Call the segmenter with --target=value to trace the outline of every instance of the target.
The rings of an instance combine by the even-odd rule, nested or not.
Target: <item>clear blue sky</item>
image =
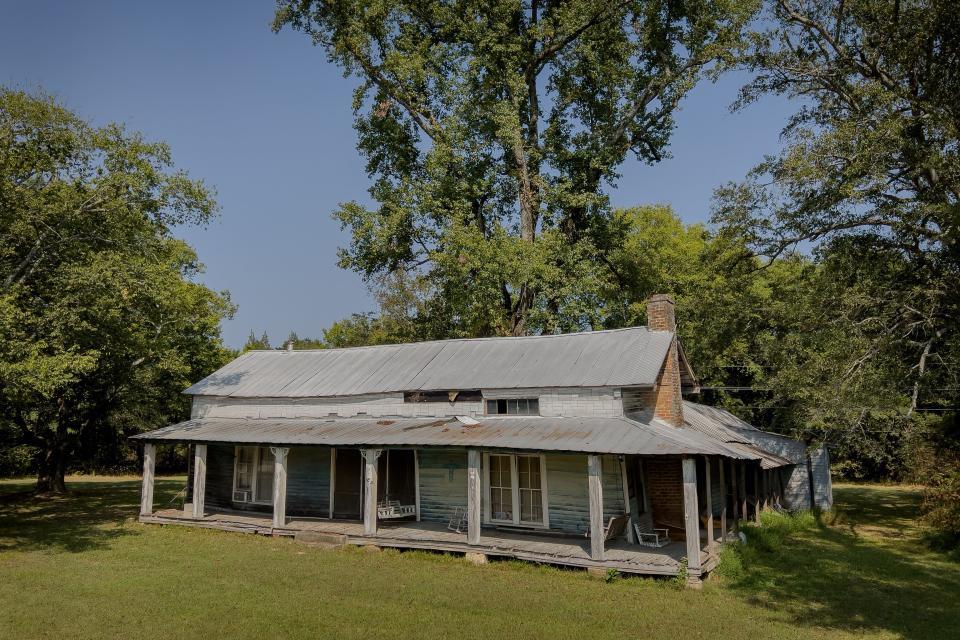
[[[240,311],[223,327],[226,343],[239,348],[250,330],[268,332],[277,343],[292,329],[302,336],[316,336],[334,321],[354,312],[372,310],[373,305],[360,277],[336,268],[336,248],[348,240],[329,216],[339,201],[367,199],[368,180],[355,147],[350,101],[355,80],[345,78],[304,35],[290,31],[274,35],[269,28],[274,6],[271,0],[168,2],[0,0],[0,84],[27,89],[44,88],[84,117],[99,124],[115,120],[171,145],[177,165],[216,188],[223,213],[208,229],[182,232],[208,268],[202,279],[214,289],[228,289]],[[779,131],[793,107],[785,102],[771,99],[734,115],[727,111],[745,77],[729,76],[715,85],[702,83],[684,102],[671,148],[673,157],[652,168],[633,160],[622,167],[623,178],[611,197],[617,206],[661,202],[671,204],[687,223],[707,220],[712,192],[717,185],[739,178],[765,154],[777,150]]]

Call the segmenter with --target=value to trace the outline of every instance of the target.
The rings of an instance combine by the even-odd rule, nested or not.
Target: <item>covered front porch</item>
[[[139,518],[144,523],[181,525],[274,536],[288,536],[307,543],[316,542],[328,545],[354,545],[470,554],[473,559],[509,558],[567,567],[612,569],[629,574],[667,576],[676,576],[688,551],[685,541],[676,541],[659,548],[645,548],[623,539],[607,541],[603,560],[591,558],[591,541],[583,536],[513,532],[483,527],[477,541],[470,543],[464,533],[457,533],[441,523],[406,521],[380,525],[374,534],[365,533],[363,523],[309,518],[288,518],[283,527],[274,527],[272,518],[265,515],[226,510],[209,510],[199,518],[178,509],[162,509]],[[698,573],[690,572],[691,578],[714,569],[717,561],[717,545],[710,546],[701,538],[700,569]]]
[[[463,553],[475,558],[502,557],[566,566],[664,576],[677,576],[685,557],[688,578],[695,583],[716,565],[718,548],[748,509],[747,466],[753,463],[716,456],[651,456],[527,451],[515,454],[479,448],[440,449],[259,446],[256,456],[245,457],[250,445],[192,443],[191,472],[185,508],[154,510],[152,491],[156,443],[145,443],[142,522],[203,527],[343,544]],[[240,465],[259,459],[270,463],[258,471],[269,483],[268,502],[237,504]],[[510,481],[491,481],[498,457],[505,478],[512,462],[513,494],[494,499],[494,490]],[[541,526],[531,526],[519,512],[531,505]],[[504,499],[516,512],[516,523],[504,522]],[[390,497],[407,496],[396,504],[407,509],[396,515]],[[518,462],[525,461],[531,465],[523,481]],[[398,477],[411,479],[397,490]],[[523,501],[522,491],[535,498]],[[254,497],[264,493],[254,485]]]

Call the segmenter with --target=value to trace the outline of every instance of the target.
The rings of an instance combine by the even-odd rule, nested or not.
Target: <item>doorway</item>
[[[357,520],[361,518],[361,513],[363,486],[363,459],[361,453],[358,449],[336,449],[334,453],[334,465],[333,518],[338,519],[348,519]]]
[[[378,502],[386,500],[398,501],[403,505],[414,505],[416,501],[416,462],[414,449],[390,449],[384,451],[381,455],[378,462],[378,477],[377,496]]]

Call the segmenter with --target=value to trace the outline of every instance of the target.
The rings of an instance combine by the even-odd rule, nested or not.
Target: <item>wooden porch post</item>
[[[287,483],[287,462],[290,449],[286,447],[271,447],[270,449],[275,458],[274,473],[273,500],[273,528],[283,528],[286,524],[286,505]]]
[[[762,470],[761,475],[762,493],[763,499],[762,503],[764,512],[769,508],[769,470]]]
[[[366,449],[362,451],[365,464],[365,471],[364,475],[365,485],[363,516],[364,524],[364,535],[371,536],[377,534],[377,491],[378,473],[377,462],[382,450],[376,449]]]
[[[760,514],[761,510],[760,507],[761,503],[760,480],[760,467],[759,463],[754,468],[755,502],[755,520],[756,524],[760,524]]]
[[[725,542],[727,534],[727,501],[725,475],[725,467],[724,460],[721,458],[718,465],[719,471],[719,486],[721,498],[721,503],[720,520],[721,530],[720,543]]]
[[[476,545],[480,543],[481,521],[481,452],[477,449],[470,448],[468,452],[468,494],[467,498],[468,544]]]
[[[697,495],[696,463],[694,458],[684,458],[682,462],[683,493],[684,501],[685,531],[688,569],[699,573],[701,568],[699,524],[699,515]]]
[[[141,502],[140,515],[150,515],[153,510],[153,502],[156,452],[156,444],[147,442],[144,446],[143,467]]]
[[[731,479],[731,500],[734,524],[734,531],[739,533],[739,522],[740,518],[739,509],[739,489],[737,464],[735,460],[731,459],[730,463]]]
[[[711,480],[711,462],[709,456],[704,456],[705,470],[705,496],[707,512],[707,547],[712,548],[714,544],[714,525],[713,506]]]
[[[621,474],[621,479],[624,502],[624,512],[627,518],[627,541],[632,544],[635,542],[629,493],[629,486],[627,472],[627,468],[625,456],[618,457]]]
[[[603,514],[602,475],[601,458],[597,455],[588,455],[588,481],[590,517],[591,558],[596,561],[603,561],[605,557]]]
[[[742,502],[740,509],[740,518],[745,521],[750,517],[749,505],[747,503],[747,460],[740,460],[740,494]]]
[[[205,488],[206,470],[207,448],[207,444],[195,444],[194,467],[193,490],[193,518],[203,518],[205,510]]]

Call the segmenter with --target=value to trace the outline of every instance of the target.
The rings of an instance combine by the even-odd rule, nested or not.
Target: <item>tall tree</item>
[[[704,0],[695,2],[582,0],[558,3],[534,1],[456,2],[321,1],[279,0],[274,27],[302,30],[348,73],[362,79],[354,100],[359,149],[366,157],[375,209],[347,202],[334,214],[352,233],[351,245],[340,252],[340,265],[372,278],[399,271],[427,292],[424,312],[432,316],[427,323],[436,335],[519,334],[601,324],[596,312],[599,292],[612,275],[605,257],[611,242],[608,226],[610,212],[605,190],[616,182],[618,168],[630,155],[652,164],[665,155],[678,103],[712,65],[740,45],[743,27],[755,10],[752,0]]]
[[[828,265],[837,299],[823,302],[821,326],[832,321],[849,340],[847,348],[838,350],[831,382],[837,393],[882,374],[890,381],[889,387],[908,387],[904,410],[955,408],[960,400],[960,340],[957,335],[960,292],[960,86],[960,13],[952,0],[893,2],[886,0],[776,0],[771,3],[769,30],[757,35],[744,63],[757,77],[742,93],[741,105],[770,93],[795,98],[803,106],[784,129],[785,150],[756,167],[745,182],[720,190],[717,221],[744,234],[759,253],[772,257],[798,248],[815,250]]]
[[[75,452],[94,443],[155,427],[181,416],[189,408],[180,393],[190,382],[218,367],[224,357],[218,322],[233,312],[227,294],[213,292],[193,280],[202,267],[191,248],[171,235],[171,229],[180,224],[204,224],[217,208],[206,186],[173,169],[167,145],[148,142],[116,125],[94,128],[46,96],[0,89],[0,420],[16,432],[17,441],[38,449],[38,491],[64,491],[64,476]]]

